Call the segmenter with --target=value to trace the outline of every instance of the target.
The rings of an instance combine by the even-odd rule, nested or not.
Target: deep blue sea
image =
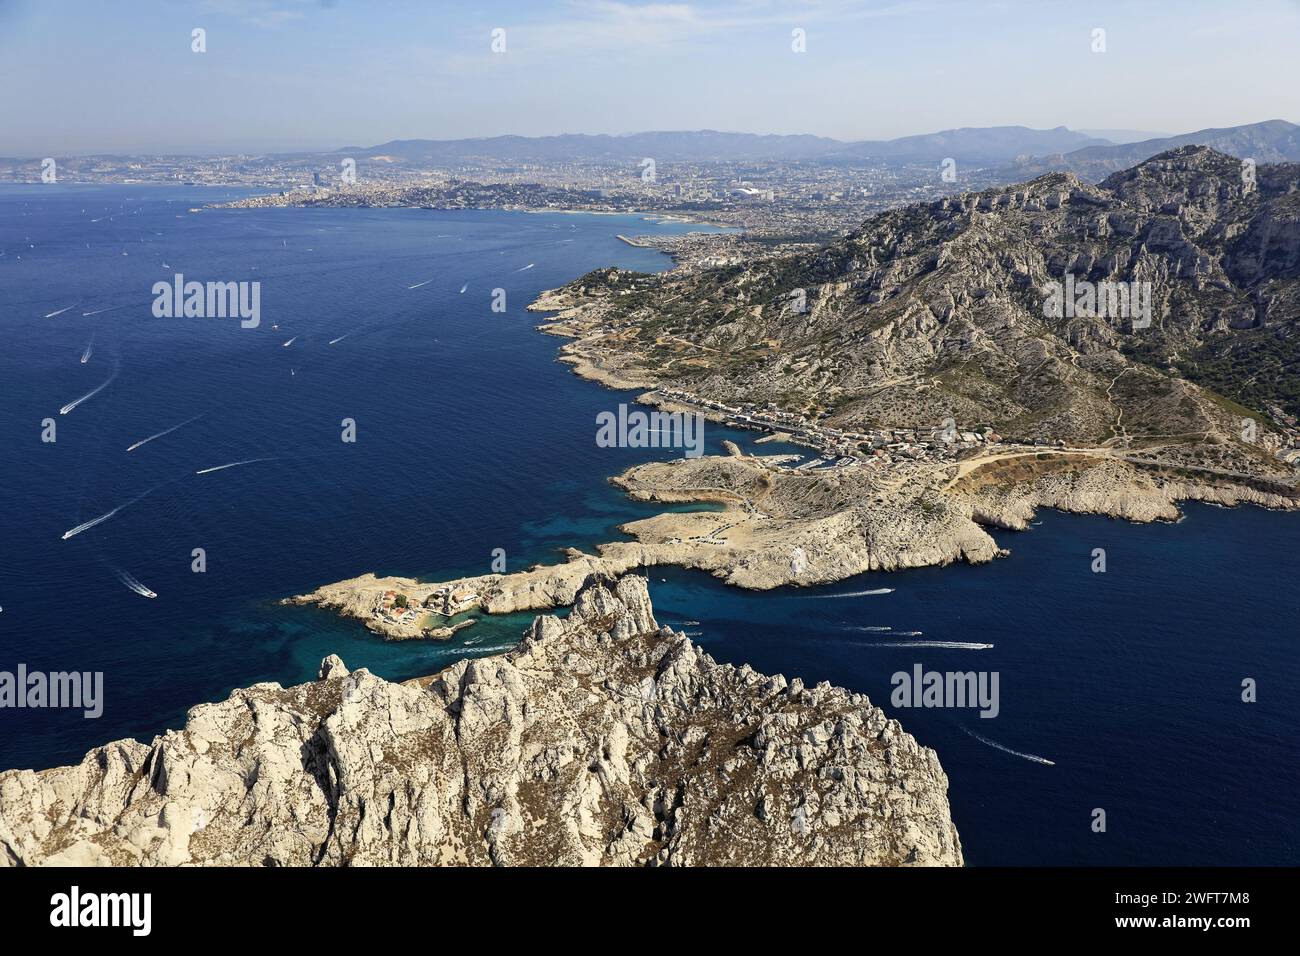
[[[672,233],[695,227],[630,217],[457,210],[189,210],[243,193],[195,187],[0,185],[0,669],[104,671],[106,710],[96,721],[72,711],[0,710],[0,769],[73,763],[92,745],[181,725],[187,707],[257,681],[303,682],[329,652],[395,680],[429,673],[466,654],[498,652],[513,643],[529,615],[485,619],[448,643],[386,643],[324,611],[280,606],[277,599],[366,571],[446,577],[486,572],[498,547],[513,570],[618,536],[614,526],[657,509],[630,502],[605,480],[633,463],[672,452],[597,448],[594,417],[633,397],[573,377],[525,307],[537,293],[603,265],[662,270],[667,257],[617,241],[617,233]],[[1300,654],[1297,647],[1299,515],[1190,506],[1183,522],[1148,526],[1047,512],[1030,532],[995,535],[1012,556],[994,563],[867,576],[807,593],[741,593],[699,573],[653,568],[651,589],[660,621],[690,632],[715,658],[863,691],[941,756],[968,862],[986,864],[1300,864]],[[151,286],[179,272],[188,279],[261,282],[261,326],[244,330],[235,319],[153,318]],[[890,675],[919,663],[930,670],[997,670],[1001,714],[892,707]],[[709,427],[707,448],[728,437],[749,448],[755,435]],[[931,641],[994,644],[986,650],[910,646]],[[111,518],[65,541],[65,531],[117,509]],[[1241,702],[1242,678],[1258,681],[1258,702]],[[126,574],[158,594],[149,600],[122,583]],[[1091,572],[1096,547],[1107,549],[1108,572]],[[342,419],[356,420],[356,443],[341,442]],[[57,421],[57,441],[41,442],[43,419]],[[191,571],[193,548],[205,549],[207,572]],[[1092,832],[1093,809],[1106,810],[1106,833]],[[506,312],[492,312],[492,289],[505,289]],[[129,452],[130,445],[177,425],[182,426]],[[100,388],[65,415],[58,409]],[[836,597],[887,587],[892,593]]]

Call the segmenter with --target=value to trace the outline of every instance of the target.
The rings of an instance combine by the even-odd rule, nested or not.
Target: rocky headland
[[[225,701],[192,707],[183,730],[167,732],[146,744],[127,738],[92,750],[76,767],[0,772],[0,865],[962,865],[962,851],[947,803],[947,779],[936,757],[861,694],[716,663],[684,636],[656,624],[643,577],[593,578],[581,585],[568,618],[538,617],[514,651],[462,662],[430,677],[395,684],[328,657],[316,681],[287,689],[271,682],[236,691]]]
[[[370,574],[324,586],[290,601],[330,608],[392,638],[419,637],[419,632],[375,614],[383,595],[397,590],[424,601],[438,589],[463,589],[468,605],[494,615],[568,606],[589,574],[615,575],[659,565],[673,565],[705,571],[732,585],[752,589],[829,584],[868,571],[887,571],[957,562],[985,563],[1007,553],[992,534],[1027,529],[1040,508],[1104,515],[1137,522],[1178,519],[1181,500],[1293,510],[1298,503],[1286,486],[1235,475],[1197,472],[1160,457],[1065,449],[1010,449],[946,466],[914,464],[887,469],[793,469],[783,464],[785,456],[714,456],[635,466],[613,481],[638,500],[723,503],[722,511],[667,512],[620,527],[635,540],[602,544],[594,555],[570,549],[565,562],[513,573],[472,576],[438,584]]]
[[[420,635],[375,611],[394,588],[424,601],[438,588],[457,590],[467,608],[500,614],[569,604],[588,575],[670,564],[706,571],[731,584],[755,589],[826,584],[869,571],[991,560],[1005,553],[990,531],[1025,529],[1041,507],[1143,522],[1178,519],[1180,500],[1299,508],[1300,398],[1285,368],[1299,359],[1300,322],[1300,165],[1261,166],[1254,181],[1243,179],[1241,162],[1200,146],[1164,153],[1093,186],[1058,172],[1027,183],[881,213],[845,239],[815,251],[704,270],[680,269],[653,275],[602,269],[542,295],[529,308],[549,314],[541,330],[567,339],[559,358],[580,375],[614,388],[646,389],[639,401],[662,410],[785,435],[820,457],[797,465],[788,456],[729,454],[637,466],[610,480],[640,501],[720,503],[722,510],[663,514],[622,526],[631,540],[611,542],[559,564],[435,584],[369,575],[329,585],[292,600],[332,607],[393,638]],[[1046,308],[1045,291],[1068,280],[1070,289],[1129,288],[1150,310],[1113,315],[1097,309],[1059,317]]]

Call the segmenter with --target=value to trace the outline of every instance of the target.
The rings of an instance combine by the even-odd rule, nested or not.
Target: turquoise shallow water
[[[187,210],[220,195],[196,188],[0,186],[0,542],[0,668],[103,670],[107,702],[98,721],[61,711],[0,711],[0,768],[71,762],[96,743],[180,725],[187,707],[258,680],[305,681],[328,652],[393,679],[426,674],[461,656],[509,647],[530,616],[485,619],[446,644],[380,642],[354,623],[277,599],[367,570],[441,578],[488,571],[493,548],[505,548],[512,570],[614,538],[617,525],[661,509],[628,501],[606,478],[633,463],[670,452],[597,448],[594,416],[632,398],[578,379],[555,361],[558,340],[538,333],[525,305],[540,291],[608,263],[648,270],[666,267],[664,256],[617,241],[618,232],[677,232],[689,227],[620,217],[414,210]],[[739,592],[698,573],[656,568],[650,584],[661,621],[688,631],[717,658],[863,690],[939,754],[951,779],[953,811],[971,863],[1295,863],[1300,854],[1296,769],[1297,599],[1293,583],[1300,516],[1191,507],[1184,523],[1142,527],[1096,518],[1049,514],[1030,533],[997,535],[1013,555],[989,566],[926,569],[841,583],[821,595],[894,588],[890,594],[839,597]],[[153,319],[150,285],[178,270],[193,278],[262,282],[262,326],[251,330],[223,320]],[[889,675],[917,664],[944,670],[978,668],[1000,672],[1001,714],[991,721],[966,711],[893,708]],[[709,450],[728,437],[748,446],[755,435],[707,428]],[[66,541],[63,532],[122,505],[111,519]],[[128,454],[129,444],[198,415],[197,420]],[[929,641],[993,643],[987,651],[910,645]],[[1259,679],[1259,703],[1240,703],[1242,676]],[[125,571],[158,593],[148,601],[121,584]],[[1090,573],[1092,548],[1107,548],[1110,571]],[[1108,832],[1090,831],[1092,808],[1107,808]],[[357,421],[357,443],[338,441],[343,417]],[[107,387],[62,417],[57,409],[107,382]],[[40,442],[40,422],[57,419],[58,442]],[[190,572],[192,548],[206,549],[208,572]],[[262,461],[202,476],[195,471],[248,458]],[[506,289],[507,312],[490,311],[491,289]],[[1050,767],[1007,751],[1054,760]]]

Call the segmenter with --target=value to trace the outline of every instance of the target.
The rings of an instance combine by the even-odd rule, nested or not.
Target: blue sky
[[[1300,5],[1295,0],[1072,2],[1068,0],[731,0],[651,3],[617,0],[458,3],[398,0],[0,0],[0,155],[32,156],[86,152],[266,150],[371,145],[391,139],[708,128],[754,132],[813,133],[847,139],[883,138],[961,126],[1010,125],[1120,128],[1178,132],[1278,118],[1300,121]],[[191,53],[191,30],[207,30],[207,53]],[[506,30],[506,53],[491,52],[492,29]],[[806,30],[806,53],[791,51],[791,30]],[[1093,29],[1105,29],[1106,52],[1091,52]]]

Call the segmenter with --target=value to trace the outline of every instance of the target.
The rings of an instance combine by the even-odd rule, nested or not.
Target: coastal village
[[[735,406],[697,396],[679,389],[661,388],[642,397],[645,401],[684,407],[701,413],[730,427],[770,432],[757,442],[784,441],[810,447],[820,456],[793,467],[796,471],[828,466],[851,467],[867,464],[887,465],[898,460],[916,461],[956,459],[1001,442],[1001,436],[986,428],[958,429],[952,422],[926,430],[906,428],[883,428],[866,432],[839,429],[781,409],[771,402],[762,408],[751,403]]]
[[[416,637],[435,639],[449,639],[458,631],[472,625],[477,620],[472,618],[453,624],[449,623],[454,616],[478,606],[481,598],[476,590],[463,584],[452,583],[436,587],[420,602],[394,589],[385,590],[375,601],[370,616],[377,629],[391,639],[406,639]],[[436,622],[439,617],[449,622],[443,625]]]

